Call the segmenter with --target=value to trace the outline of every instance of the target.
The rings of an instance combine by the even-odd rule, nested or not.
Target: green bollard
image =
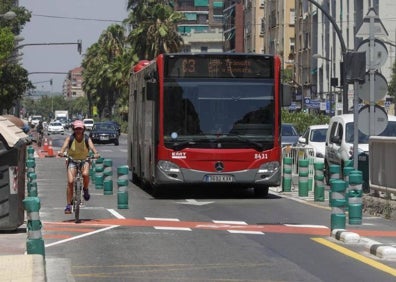
[[[96,173],[95,174],[95,189],[101,189],[105,188],[103,187],[104,183],[103,184],[104,180],[104,177],[102,172],[98,172]]]
[[[345,211],[344,209],[346,204],[345,197],[346,182],[342,180],[333,180],[331,183],[331,196],[330,203],[332,208],[331,217],[331,230],[338,229],[345,229],[345,224],[346,220]]]
[[[291,191],[292,181],[292,158],[288,157],[284,157],[283,160],[283,170],[282,187],[282,191],[285,192],[289,192]]]
[[[28,174],[27,191],[28,189],[28,197],[36,197],[38,196],[37,185],[37,174],[32,172],[33,173]]]
[[[348,199],[349,195],[349,177],[350,173],[354,170],[354,168],[350,166],[345,166],[343,170],[344,181],[345,181],[347,186],[346,189],[345,193],[346,205],[345,210],[348,211],[349,207],[349,203]],[[353,162],[352,163],[353,165]]]
[[[37,182],[31,182],[33,183],[28,183],[28,197],[37,197],[38,195],[37,186]]]
[[[349,176],[348,199],[349,211],[348,216],[348,220],[349,224],[354,225],[358,225],[362,224],[362,198],[363,192],[362,188],[363,180],[363,176],[361,172],[355,170],[350,172]]]
[[[123,165],[125,166],[119,166],[117,169],[117,177],[119,178],[121,176],[125,176],[125,175],[127,176],[129,172],[129,169],[127,165]]]
[[[330,187],[333,180],[338,180],[340,177],[340,166],[335,164],[333,164],[329,166],[329,172],[330,180],[329,178],[330,185]],[[329,195],[329,206],[331,206],[330,202],[331,198],[331,196],[332,192],[330,188]]]
[[[127,191],[129,179],[118,179],[117,181],[118,189],[117,196],[118,208],[121,209],[128,209],[128,191]]]
[[[308,172],[309,160],[307,159],[301,159],[298,161],[299,167],[299,171],[298,190],[298,195],[301,197],[306,197],[308,196],[309,184],[308,178],[309,170]]]
[[[103,189],[104,173],[103,175],[104,167],[103,160],[99,162],[100,163],[96,162],[95,169],[95,188],[98,189]],[[98,158],[97,162],[99,160]]]
[[[117,182],[118,190],[117,194],[118,208],[121,209],[128,209],[128,190],[127,190],[129,182],[128,177],[128,173],[129,171],[128,166],[121,166],[117,168],[117,175],[118,177]]]
[[[324,202],[325,198],[325,193],[324,179],[324,175],[315,175],[314,177],[315,181],[314,192],[314,201],[320,202]]]
[[[26,171],[28,179],[31,173],[35,173],[35,169],[36,163],[35,165],[35,160],[34,158],[32,159],[27,159],[26,162],[26,166],[27,170]]]
[[[324,180],[324,172],[323,174],[324,168],[324,163],[322,162],[317,162],[315,163],[314,164],[315,174],[314,178],[315,182],[314,189],[314,201],[324,202],[325,197],[324,194],[325,189]]]
[[[24,208],[27,214],[27,240],[26,245],[28,254],[40,254],[45,256],[45,249],[44,242],[42,238],[41,227],[42,229],[42,224],[39,217],[39,211],[41,206],[40,201],[38,197],[26,197],[23,201]]]
[[[27,149],[27,159],[34,159],[34,148],[31,146],[30,145]]]
[[[104,169],[103,173],[104,177],[103,184],[104,195],[112,195],[113,193],[113,179],[112,160],[110,159],[105,159],[103,163],[104,165]]]

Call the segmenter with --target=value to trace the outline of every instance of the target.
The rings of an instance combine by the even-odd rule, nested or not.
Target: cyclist
[[[73,130],[73,134],[67,137],[66,138],[62,147],[58,154],[60,156],[64,156],[65,151],[67,151],[69,156],[75,160],[86,160],[89,155],[90,150],[94,153],[94,157],[98,159],[99,155],[91,139],[85,133],[84,135],[85,129],[84,123],[80,120],[76,120],[72,126]],[[73,194],[73,185],[75,176],[77,171],[74,163],[69,161],[67,164],[67,192],[66,190],[67,204],[65,210],[65,214],[70,214],[71,210]],[[89,189],[88,191],[89,181],[89,169],[90,165],[88,161],[84,165],[82,173],[83,179],[83,195],[85,200],[88,201],[90,198]]]

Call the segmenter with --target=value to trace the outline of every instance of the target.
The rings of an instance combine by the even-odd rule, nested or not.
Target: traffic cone
[[[44,140],[43,150],[41,151],[48,152],[48,141],[46,137]]]
[[[49,143],[46,157],[55,157],[52,145],[52,141],[50,138]]]

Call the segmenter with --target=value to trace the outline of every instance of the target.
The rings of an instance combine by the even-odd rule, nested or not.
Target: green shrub
[[[282,122],[287,123],[292,123],[296,128],[300,135],[301,134],[302,134],[309,125],[322,124],[328,124],[330,119],[330,117],[326,115],[322,114],[311,113],[297,112],[290,112],[287,110],[282,109],[281,116],[281,118]]]

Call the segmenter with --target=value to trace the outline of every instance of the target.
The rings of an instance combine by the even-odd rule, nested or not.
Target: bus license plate
[[[206,175],[204,179],[205,182],[234,182],[234,179],[232,175]]]

